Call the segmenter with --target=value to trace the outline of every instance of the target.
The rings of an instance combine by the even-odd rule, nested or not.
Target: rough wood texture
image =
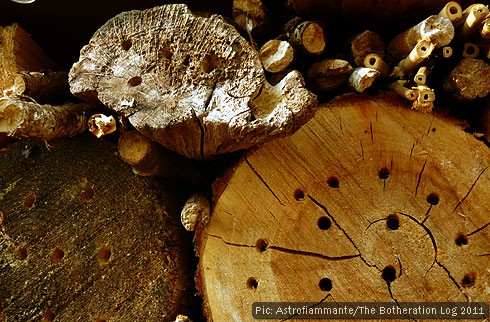
[[[62,71],[56,72],[21,72],[13,76],[13,85],[6,92],[7,95],[27,96],[39,103],[49,103],[49,102],[66,100],[70,95],[67,72]]]
[[[55,67],[54,63],[19,25],[15,24],[11,26],[0,28],[0,93],[12,85],[12,76],[18,72],[27,71],[38,71],[47,69],[51,69]]]
[[[446,119],[412,111],[395,95],[367,100],[365,96],[349,95],[320,108],[312,120],[290,137],[273,141],[248,154],[221,183],[216,185],[216,200],[210,223],[199,236],[198,251],[200,258],[198,282],[209,321],[250,321],[252,303],[266,301],[425,301],[489,301],[490,263],[489,249],[490,235],[488,190],[490,186],[490,151],[486,146]],[[388,282],[381,277],[387,268],[395,272],[394,280]]]
[[[70,71],[70,86],[73,93],[84,99],[98,99],[105,105],[129,118],[130,122],[141,132],[169,149],[192,158],[202,158],[246,148],[277,135],[285,135],[293,132],[311,117],[316,105],[316,97],[304,88],[303,80],[299,72],[291,72],[276,87],[267,83],[257,52],[238,33],[234,28],[217,15],[207,19],[194,16],[185,5],[167,5],[142,11],[134,11],[122,13],[109,21],[95,33],[88,45],[82,49],[80,59]]]
[[[181,242],[182,233],[173,186],[162,187],[160,192],[154,189],[152,182],[136,176],[130,170],[116,155],[114,145],[88,135],[65,140],[49,153],[42,143],[34,146],[28,158],[23,156],[24,144],[16,144],[7,152],[0,155],[0,211],[3,215],[0,236],[0,321],[42,321],[76,321],[172,321],[178,313],[189,313],[185,303],[192,295],[191,282],[192,276],[183,260],[186,253],[192,252],[192,247],[184,248]]]
[[[312,87],[323,91],[327,91],[338,87],[345,83],[349,75],[353,69],[349,62],[345,60],[339,59],[325,59],[323,60],[312,64],[308,70],[307,78],[308,82]]]
[[[465,58],[456,65],[444,82],[444,88],[446,92],[450,94],[455,98],[461,100],[470,100],[487,96],[490,90],[490,65],[482,60],[469,58]]]
[[[354,69],[352,73],[349,77],[348,82],[349,87],[355,90],[356,92],[361,93],[371,86],[373,83],[381,74],[378,70],[372,68],[360,67]]]
[[[259,57],[265,70],[272,73],[277,73],[285,70],[292,62],[294,58],[294,49],[288,41],[274,39],[265,43],[261,48],[259,53]]]
[[[354,62],[357,66],[364,66],[364,62],[365,58],[368,54],[376,54],[383,58],[385,54],[385,44],[383,40],[380,35],[370,30],[367,30],[357,35],[351,40],[350,47],[351,54],[353,58]]]

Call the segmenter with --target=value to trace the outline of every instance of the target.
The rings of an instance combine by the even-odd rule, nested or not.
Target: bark
[[[288,33],[291,44],[296,47],[301,51],[307,54],[312,55],[319,55],[323,53],[326,47],[326,41],[325,32],[323,26],[320,22],[312,21],[302,21],[297,24]]]
[[[458,63],[453,69],[443,83],[445,91],[456,99],[464,101],[465,100],[471,100],[487,96],[490,90],[490,78],[487,76],[490,75],[490,65],[482,60],[477,59],[465,58]]]
[[[27,96],[39,103],[46,103],[65,100],[70,97],[67,72],[62,71],[57,72],[21,72],[13,76],[13,86],[7,90],[7,95],[12,96]]]
[[[142,11],[125,12],[110,20],[96,32],[88,44],[82,49],[80,59],[70,71],[70,87],[74,94],[85,99],[99,100],[105,105],[128,118],[131,124],[142,133],[171,150],[192,158],[203,158],[247,148],[275,136],[291,134],[310,118],[316,105],[316,97],[305,89],[301,75],[296,72],[289,73],[276,87],[267,83],[257,52],[238,33],[234,28],[216,14],[208,19],[194,16],[185,5],[166,5]]]

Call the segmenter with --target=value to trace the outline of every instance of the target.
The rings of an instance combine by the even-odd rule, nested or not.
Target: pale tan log
[[[206,226],[209,221],[211,208],[209,197],[202,193],[197,193],[190,196],[187,200],[182,209],[180,218],[182,223],[184,227],[187,231],[193,231],[197,228],[202,230]]]
[[[415,101],[417,99],[418,95],[417,91],[413,89],[408,88],[405,86],[406,82],[406,81],[401,80],[397,80],[389,85],[389,88],[399,95],[400,96],[407,99],[411,101]]]
[[[412,73],[414,69],[430,56],[435,47],[428,39],[424,39],[419,41],[406,58],[401,61],[393,70],[392,75],[403,78],[407,77]]]
[[[273,73],[277,73],[282,71],[286,69],[292,62],[294,58],[294,50],[288,41],[274,39],[265,43],[261,48],[259,53],[259,57],[265,69],[269,72]]]
[[[344,83],[347,79],[348,75],[352,72],[353,69],[349,62],[344,60],[338,59],[326,59],[319,62],[312,64],[308,70],[307,78],[309,83],[315,88],[323,91],[327,91],[338,87]]]
[[[382,74],[380,75],[387,76],[390,72],[390,68],[378,54],[371,53],[367,55],[366,56],[364,60],[364,67],[372,68],[377,70]]]
[[[448,46],[444,46],[442,49],[442,57],[445,58],[449,58],[453,55],[453,51],[452,47]]]
[[[367,30],[355,36],[354,36],[350,42],[350,48],[351,54],[353,58],[354,63],[358,66],[364,66],[365,59],[368,54],[376,54],[382,58],[384,57],[385,53],[385,44],[383,40],[379,34],[369,30]]]
[[[277,136],[287,135],[295,131],[313,115],[317,102],[316,96],[305,88],[301,73],[294,71],[288,74],[275,87],[268,83],[256,50],[229,24],[220,16],[214,15],[209,18],[196,17],[184,4],[169,4],[149,9],[122,13],[111,19],[94,34],[89,43],[82,49],[79,61],[74,64],[69,74],[70,90],[84,100],[99,100],[106,106],[128,118],[129,122],[139,131],[170,150],[191,158],[202,159],[247,148]]]
[[[417,99],[413,102],[412,107],[412,109],[414,109],[423,113],[428,113],[432,112],[434,106],[435,96],[434,90],[423,84],[419,84],[416,88],[417,88],[417,92],[418,94]]]
[[[354,69],[349,77],[348,82],[349,87],[356,91],[356,92],[360,93],[364,92],[367,88],[371,87],[373,83],[381,74],[378,70],[371,68],[363,67],[359,67]]]
[[[114,133],[117,129],[116,119],[111,115],[107,116],[103,114],[98,113],[91,116],[88,121],[88,127],[90,132],[98,138],[100,138],[108,134]]]
[[[294,22],[290,26],[286,26],[287,34],[289,38],[292,45],[296,47],[301,51],[313,55],[318,55],[323,53],[326,47],[326,40],[325,33],[323,25],[319,22],[315,21],[300,21],[295,18]]]
[[[455,30],[452,22],[448,18],[436,16],[430,16],[415,26],[407,30],[394,38],[388,46],[388,52],[395,57],[403,57],[408,55],[420,40],[426,39],[436,47],[442,47],[448,45],[454,37]]]
[[[454,1],[449,1],[439,13],[439,16],[447,18],[453,22],[459,21],[462,17],[463,11],[459,3],[458,3]]]
[[[478,45],[476,43],[466,42],[463,47],[462,56],[465,58],[476,58],[478,57],[480,53],[480,49]]]
[[[4,92],[8,95],[27,96],[33,99],[39,103],[48,103],[53,100],[58,101],[65,99],[70,96],[68,81],[68,74],[64,71],[59,71],[57,72],[21,72],[13,76],[13,85]]]
[[[461,100],[471,100],[487,96],[490,90],[490,65],[482,60],[469,58],[465,58],[458,63],[443,82],[444,89],[455,98]]]
[[[410,110],[408,103],[394,95],[367,98],[363,95],[346,95],[318,109],[313,119],[290,137],[274,140],[246,154],[242,160],[216,187],[215,201],[210,222],[197,240],[197,252],[200,259],[196,284],[203,297],[204,310],[208,321],[251,321],[251,307],[253,302],[355,302],[370,301],[395,303],[416,301],[437,302],[490,302],[490,293],[486,292],[490,276],[486,268],[490,266],[488,224],[490,173],[490,149],[460,128],[455,121],[434,113],[425,114]],[[392,280],[382,278],[388,268],[395,272]]]
[[[29,34],[16,24],[10,26],[0,28],[0,92],[8,88],[12,85],[12,78],[16,73],[24,71],[36,71],[47,70],[55,68],[55,64],[32,39]]]
[[[462,23],[458,32],[458,39],[463,41],[467,39],[473,35],[479,28],[481,24],[485,18],[489,13],[488,7],[483,4],[473,4],[466,8],[463,12]]]
[[[93,109],[93,105],[86,103],[67,103],[63,105],[55,106],[46,104],[42,105],[34,102],[6,97],[0,99],[0,132],[16,138],[29,139],[38,139],[48,141],[56,138],[73,136],[81,133],[87,129],[87,119],[89,111]]]
[[[481,37],[485,39],[490,39],[490,15],[486,15],[488,16],[482,21],[479,31]]]
[[[419,85],[423,85],[426,84],[427,80],[427,77],[430,71],[428,67],[427,66],[424,66],[420,67],[414,77],[414,82]]]

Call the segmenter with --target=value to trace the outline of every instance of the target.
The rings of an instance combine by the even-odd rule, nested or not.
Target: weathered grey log
[[[465,58],[456,65],[444,82],[444,89],[454,97],[460,100],[471,100],[487,96],[490,90],[490,65],[482,60],[470,58]]]
[[[316,97],[305,88],[302,76],[297,72],[293,71],[274,87],[267,83],[257,52],[238,33],[234,28],[217,15],[207,18],[195,17],[185,5],[166,5],[142,11],[132,11],[123,13],[110,20],[96,32],[88,44],[82,49],[80,59],[72,68],[68,77],[72,93],[83,99],[100,101],[110,108],[127,117],[132,125],[141,132],[169,149],[192,158],[203,158],[250,147],[271,137],[290,134],[311,118],[317,102]]]

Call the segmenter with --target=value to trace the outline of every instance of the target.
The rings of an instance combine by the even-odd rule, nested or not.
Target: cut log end
[[[121,158],[126,162],[131,165],[136,165],[140,163],[151,154],[152,148],[151,140],[137,131],[129,131],[121,134],[118,145],[118,151]]]
[[[292,62],[294,58],[294,50],[292,46],[287,41],[279,40],[274,39],[267,42],[261,48],[259,53],[259,57],[265,69],[269,72],[273,73],[277,73],[282,71],[286,69]]]
[[[351,42],[351,54],[353,58],[354,62],[357,66],[364,66],[365,59],[367,55],[371,54],[375,54],[382,58],[384,57],[385,53],[385,44],[382,38],[377,33],[368,30],[354,37]]]
[[[459,100],[471,100],[487,96],[490,90],[490,78],[487,76],[490,75],[490,65],[482,60],[469,58],[465,58],[458,63],[450,73],[443,83],[445,90]]]

